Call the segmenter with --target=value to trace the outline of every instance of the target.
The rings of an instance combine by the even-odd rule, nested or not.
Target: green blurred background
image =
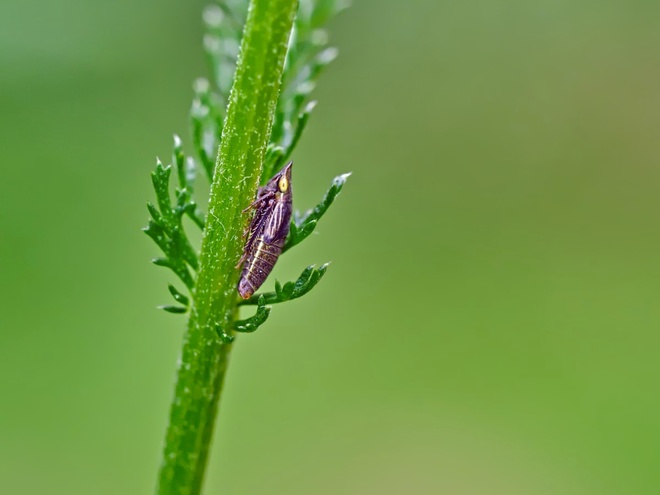
[[[298,208],[310,207],[337,173],[355,172],[314,238],[284,258],[275,271],[281,281],[296,276],[307,264],[334,261],[328,275],[308,297],[274,309],[270,323],[255,335],[241,337],[232,358],[207,476],[206,493],[253,494],[660,494],[659,304],[660,276],[658,213],[660,206],[660,3],[648,1],[407,1],[359,0],[330,26],[341,55],[322,78],[316,96],[320,102],[296,155],[295,190]],[[27,2],[12,0],[0,3],[0,135],[2,182],[0,201],[0,492],[4,494],[141,494],[153,491],[185,318],[158,312],[156,305],[168,302],[169,273],[148,263],[157,248],[139,229],[146,224],[145,200],[154,198],[148,177],[157,155],[168,159],[174,131],[187,142],[192,80],[207,73],[201,46],[201,1]]]

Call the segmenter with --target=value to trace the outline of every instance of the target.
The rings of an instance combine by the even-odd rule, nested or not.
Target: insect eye
[[[278,185],[280,192],[284,193],[285,192],[288,190],[288,186],[289,186],[287,178],[284,176],[280,178]]]

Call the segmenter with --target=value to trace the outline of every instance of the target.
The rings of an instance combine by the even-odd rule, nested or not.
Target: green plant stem
[[[213,179],[211,187],[207,220],[201,247],[200,266],[193,296],[193,304],[184,341],[165,444],[157,491],[159,495],[169,494],[194,495],[200,493],[216,414],[231,347],[219,340],[215,329],[218,324],[228,333],[236,316],[238,270],[236,266],[243,243],[242,234],[249,218],[241,212],[253,199],[259,180],[277,101],[288,42],[298,0],[251,0],[241,46],[241,52],[230,97]]]

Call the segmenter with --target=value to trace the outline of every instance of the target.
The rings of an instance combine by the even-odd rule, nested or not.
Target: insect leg
[[[262,191],[261,187],[254,202],[252,203],[241,212],[245,213],[251,209],[256,209],[260,205],[265,202],[271,199],[275,196],[275,193],[271,191]]]

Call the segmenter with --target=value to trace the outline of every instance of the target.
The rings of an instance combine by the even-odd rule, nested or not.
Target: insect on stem
[[[292,212],[292,198],[291,173],[293,162],[289,162],[286,166],[271,178],[265,186],[259,188],[256,200],[245,210],[254,209],[254,214],[247,232],[247,239],[239,265],[243,266],[237,289],[242,299],[248,299],[258,290],[272,270],[281,253],[289,231]]]

